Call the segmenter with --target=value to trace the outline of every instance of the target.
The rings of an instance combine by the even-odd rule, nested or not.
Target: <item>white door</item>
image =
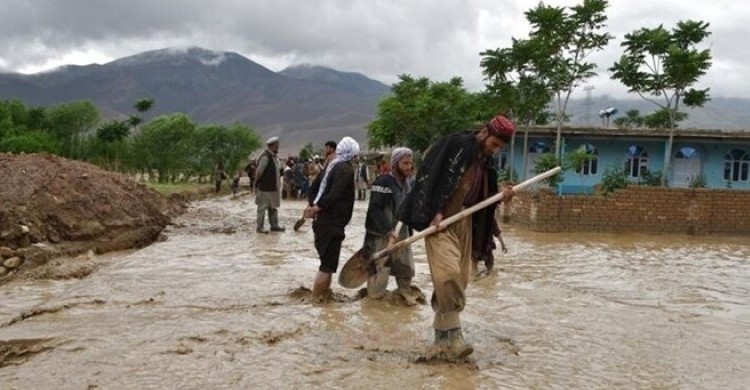
[[[692,180],[700,174],[700,165],[701,167],[700,159],[695,157],[690,159],[682,158],[678,158],[674,160],[673,169],[673,187],[688,188]]]

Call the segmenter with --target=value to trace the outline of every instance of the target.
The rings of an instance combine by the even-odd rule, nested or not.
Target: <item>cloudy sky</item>
[[[360,72],[389,84],[395,81],[398,74],[406,73],[441,81],[459,75],[470,90],[480,90],[483,84],[479,53],[486,49],[510,46],[511,37],[525,38],[530,27],[522,13],[538,3],[533,0],[251,0],[0,0],[0,71],[32,73],[67,64],[103,63],[142,51],[172,47],[199,46],[208,49],[237,52],[277,72],[289,65],[307,63],[329,66],[340,70]],[[608,31],[616,37],[605,50],[590,57],[599,65],[600,76],[590,81],[595,94],[625,95],[625,88],[609,79],[606,70],[621,54],[620,42],[624,34],[643,27],[654,27],[662,23],[670,29],[678,20],[693,19],[709,22],[712,34],[706,43],[712,50],[715,62],[701,84],[711,88],[713,96],[750,97],[750,50],[746,42],[750,39],[750,3],[725,0],[706,1],[690,0],[610,0]],[[583,0],[547,0],[546,5],[571,6]]]

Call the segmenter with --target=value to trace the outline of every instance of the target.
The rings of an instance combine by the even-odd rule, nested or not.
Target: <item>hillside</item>
[[[280,135],[288,141],[283,143],[282,150],[296,150],[307,142],[322,143],[326,139],[348,135],[365,142],[365,125],[374,117],[379,99],[390,91],[387,86],[358,74],[340,72],[325,68],[315,68],[315,72],[301,73],[290,68],[286,74],[274,72],[236,53],[211,51],[199,48],[192,48],[185,50],[164,49],[146,52],[116,60],[103,65],[67,66],[48,72],[30,75],[0,74],[0,98],[18,98],[29,105],[42,106],[78,99],[89,99],[99,106],[105,116],[125,117],[133,112],[132,104],[142,97],[151,97],[157,102],[149,115],[155,116],[166,113],[186,112],[198,122],[228,124],[239,122],[247,124],[254,128],[263,136]]]

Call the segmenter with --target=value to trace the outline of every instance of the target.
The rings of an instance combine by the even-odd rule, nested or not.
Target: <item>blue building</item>
[[[599,184],[606,168],[624,168],[632,182],[638,182],[646,170],[659,174],[667,165],[667,186],[688,188],[697,180],[704,180],[707,188],[750,189],[750,132],[710,130],[677,129],[670,143],[669,131],[663,130],[641,129],[583,128],[566,128],[562,129],[562,154],[583,146],[594,158],[575,171],[567,170],[559,191],[565,194],[591,192],[594,185]],[[527,130],[518,129],[510,146],[500,157],[500,167],[512,169],[521,180],[534,176],[535,161],[544,153],[554,153],[554,144],[556,136],[556,128],[541,127]]]

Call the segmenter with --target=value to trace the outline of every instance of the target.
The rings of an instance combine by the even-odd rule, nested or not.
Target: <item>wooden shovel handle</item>
[[[438,226],[432,225],[427,228],[410,237],[409,237],[373,254],[370,260],[375,260],[389,255],[400,249],[409,245],[437,231]],[[501,201],[504,194],[501,192],[483,201],[441,221],[439,227],[446,227],[474,213],[479,210],[487,207],[494,203]],[[531,185],[555,175],[562,171],[560,167],[556,167],[513,186],[514,191],[521,190]]]

